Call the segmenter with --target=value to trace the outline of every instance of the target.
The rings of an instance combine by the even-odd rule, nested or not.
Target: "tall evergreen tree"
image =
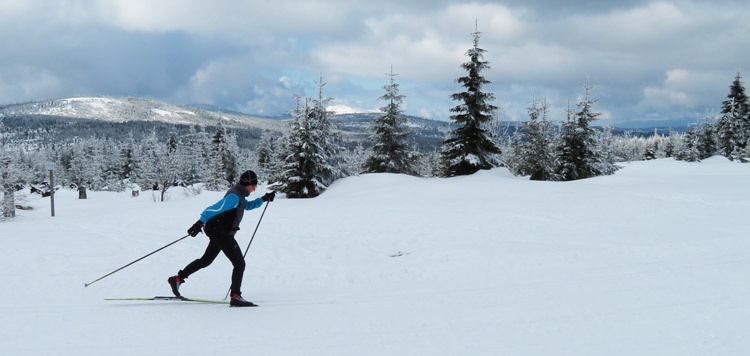
[[[732,160],[741,158],[745,154],[750,138],[750,102],[745,92],[740,73],[738,72],[731,86],[727,99],[723,101],[722,106],[721,116],[718,122],[717,127],[718,143],[721,154]]]
[[[391,67],[389,84],[384,86],[385,94],[379,98],[387,103],[381,109],[384,115],[375,119],[371,139],[373,143],[372,154],[365,163],[365,172],[372,173],[402,173],[412,175],[416,174],[413,164],[414,157],[413,150],[406,140],[411,133],[401,108],[404,96],[399,93],[399,85],[395,80],[396,75]]]
[[[297,100],[297,107],[294,112],[294,117],[285,144],[285,154],[280,181],[274,186],[291,198],[309,198],[318,196],[336,179],[341,178],[343,174],[340,168],[340,153],[343,149],[338,144],[333,131],[333,125],[328,117],[329,113],[325,106],[331,99],[323,97],[323,90],[324,84],[321,79],[319,86],[319,95],[317,100],[305,98],[304,108],[299,97]]]
[[[281,141],[279,136],[270,131],[264,131],[256,148],[256,151],[258,159],[258,170],[262,179],[272,182],[276,181],[278,176],[281,163],[279,157],[281,149],[280,145]]]
[[[716,125],[710,121],[709,117],[706,117],[703,122],[700,126],[697,145],[700,155],[700,159],[705,159],[710,157],[716,154],[718,145],[717,138],[716,129]]]
[[[212,140],[212,148],[208,162],[211,172],[207,184],[208,188],[214,190],[222,190],[233,185],[239,174],[237,166],[238,149],[235,137],[227,132],[226,128],[220,125],[214,134]]]
[[[120,151],[120,160],[122,164],[120,171],[120,179],[130,182],[132,178],[136,178],[136,174],[137,170],[136,163],[135,140],[131,131],[128,136],[125,140],[123,145]]]
[[[699,137],[698,128],[695,126],[691,126],[686,130],[685,134],[682,139],[682,146],[680,150],[676,152],[675,159],[683,161],[691,162],[695,162],[701,160],[701,154],[699,150]]]
[[[68,171],[69,177],[76,186],[79,191],[79,199],[86,199],[86,189],[98,190],[102,186],[102,174],[104,167],[101,157],[101,143],[94,139],[87,139],[79,142],[71,147],[71,153],[70,168]]]
[[[442,174],[448,177],[473,174],[481,169],[490,169],[493,165],[492,155],[501,153],[500,149],[487,137],[487,131],[483,126],[493,119],[493,114],[498,108],[489,102],[495,99],[494,94],[483,92],[483,86],[492,83],[480,74],[489,67],[489,62],[483,61],[485,50],[479,47],[480,32],[476,29],[473,35],[473,47],[465,53],[471,60],[463,64],[462,68],[468,72],[467,76],[456,79],[467,91],[452,94],[451,98],[461,103],[450,110],[455,114],[451,116],[451,121],[459,126],[450,133],[448,138],[443,142],[442,161]]]
[[[568,181],[593,177],[612,173],[617,169],[613,162],[607,161],[606,154],[597,138],[596,131],[589,125],[602,114],[593,111],[593,106],[595,102],[591,97],[592,85],[587,81],[584,86],[584,94],[577,104],[577,110],[568,109],[567,113],[568,117],[567,121],[563,123],[560,144],[558,148],[558,166],[556,171],[562,180]]]
[[[718,144],[717,142],[716,125],[712,123],[707,116],[703,122],[699,122],[687,129],[685,134],[682,138],[683,142],[682,148],[677,154],[675,159],[691,162],[699,161],[713,156],[717,151]]]
[[[196,183],[203,182],[210,177],[209,165],[208,162],[210,142],[210,137],[202,128],[198,131],[193,127],[191,127],[189,133],[183,137],[182,144],[178,150],[178,155],[180,163],[180,170],[181,178],[188,186]]]
[[[11,218],[15,216],[15,188],[10,188],[10,180],[12,159],[6,149],[3,140],[3,127],[4,129],[2,118],[0,118],[0,196],[3,198],[0,201],[0,218]]]
[[[0,194],[2,197],[2,201],[0,205],[0,218],[11,218],[15,217],[15,172],[16,172],[13,158],[12,158],[8,152],[0,148]]]
[[[177,169],[178,163],[174,153],[176,149],[171,149],[169,141],[165,142],[161,141],[157,138],[156,133],[152,132],[143,142],[144,146],[143,158],[144,172],[145,177],[148,182],[154,184],[150,187],[160,192],[159,201],[165,201],[167,198],[167,191],[178,182]]]
[[[548,101],[544,100],[540,102],[534,99],[528,109],[530,120],[523,123],[524,130],[521,134],[520,142],[516,142],[516,152],[515,165],[511,168],[515,174],[524,175],[529,175],[531,180],[541,180],[545,181],[554,180],[558,180],[555,171],[556,166],[555,141],[554,128],[552,122],[548,120],[549,109],[550,105]]]
[[[2,199],[0,202],[0,218],[11,218],[15,217],[15,186],[18,176],[18,172],[13,158],[3,141],[3,125],[2,118],[0,118],[0,195]]]

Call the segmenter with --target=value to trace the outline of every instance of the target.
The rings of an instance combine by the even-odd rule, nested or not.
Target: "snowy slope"
[[[88,200],[77,200],[74,192],[64,191],[57,194],[57,217],[50,218],[48,199],[28,198],[33,211],[20,211],[16,220],[0,223],[0,283],[0,344],[7,355],[592,355],[747,355],[750,345],[745,328],[750,317],[750,274],[749,167],[714,157],[699,164],[664,160],[630,163],[613,176],[566,183],[534,182],[512,176],[501,168],[467,177],[426,179],[390,174],[366,175],[339,180],[319,198],[306,200],[279,199],[269,205],[250,250],[243,296],[262,305],[258,308],[230,308],[222,305],[157,302],[104,302],[105,297],[169,295],[166,278],[203,253],[206,237],[189,238],[84,289],[83,285],[184,235],[204,207],[219,199],[223,193],[207,192],[188,198],[175,189],[169,202],[155,203],[147,193],[132,199],[126,194],[91,192]],[[192,276],[181,289],[186,296],[222,299],[228,287],[231,267],[222,255],[212,266]],[[262,210],[246,213],[238,241],[245,248]]]
[[[215,110],[206,110],[188,106],[176,105],[160,101],[140,98],[92,97],[72,97],[31,103],[0,106],[0,118],[14,116],[48,116],[95,120],[114,122],[139,121],[153,121],[179,125],[216,125],[220,123],[228,127],[255,128],[277,131],[283,130],[286,124],[282,121],[263,118],[235,113],[231,113]]]

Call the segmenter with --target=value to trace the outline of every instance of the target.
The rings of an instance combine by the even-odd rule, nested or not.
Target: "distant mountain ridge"
[[[6,127],[9,131],[25,132],[22,137],[40,135],[45,131],[55,131],[45,141],[74,136],[120,137],[125,131],[145,131],[150,124],[156,127],[161,135],[167,134],[170,126],[181,127],[190,127],[199,126],[209,128],[221,125],[236,132],[240,137],[241,146],[252,146],[260,137],[263,131],[272,131],[280,134],[286,131],[288,126],[288,118],[254,116],[233,111],[210,105],[178,105],[156,100],[130,97],[121,98],[120,97],[76,97],[17,104],[0,105],[0,119],[4,119]],[[448,122],[430,120],[407,115],[407,120],[414,133],[413,141],[420,148],[433,148],[443,140],[450,126]],[[358,142],[368,139],[373,120],[383,114],[377,113],[333,115],[332,121],[343,135],[349,139]],[[116,135],[106,131],[122,131]]]
[[[11,131],[17,140],[33,140],[44,142],[64,140],[74,137],[107,137],[118,139],[130,132],[149,132],[154,129],[161,137],[171,132],[184,133],[193,127],[202,127],[211,130],[221,125],[236,133],[241,147],[252,148],[264,131],[276,132],[280,135],[288,129],[288,117],[261,117],[233,111],[210,105],[195,104],[191,105],[178,105],[156,100],[130,97],[76,97],[17,104],[0,105],[0,119],[4,119],[6,131]],[[405,115],[407,123],[414,135],[409,139],[421,150],[438,149],[451,127],[451,123]],[[347,113],[332,115],[332,122],[351,144],[363,143],[367,146],[374,120],[383,113]],[[632,127],[626,128],[617,128],[613,130],[617,136],[626,132],[636,135],[667,134],[671,130],[663,127],[659,129],[644,127]],[[521,127],[521,122],[505,122],[508,134],[512,134]],[[661,122],[668,124],[677,124],[677,122]],[[685,129],[677,127],[675,131]]]
[[[272,120],[233,112],[200,108],[195,106],[177,105],[155,100],[129,97],[125,98],[105,97],[75,97],[19,104],[4,105],[0,107],[0,117],[36,117],[45,116],[61,118],[96,120],[119,123],[133,121],[153,121],[177,125],[195,125],[214,126],[220,124],[231,127],[268,129],[274,131],[283,130],[283,124],[277,120]]]

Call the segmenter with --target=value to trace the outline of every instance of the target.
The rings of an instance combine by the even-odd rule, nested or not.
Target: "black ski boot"
[[[230,306],[237,307],[256,307],[257,305],[251,302],[246,300],[239,294],[232,294],[230,302]]]
[[[170,286],[172,291],[176,297],[181,297],[179,290],[180,285],[185,282],[183,278],[182,278],[177,275],[168,278],[168,282]]]

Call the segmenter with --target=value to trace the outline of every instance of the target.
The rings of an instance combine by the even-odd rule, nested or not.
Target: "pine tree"
[[[239,176],[237,164],[238,150],[236,143],[236,137],[228,133],[226,129],[220,125],[217,129],[212,138],[212,147],[208,163],[211,172],[207,182],[207,188],[213,190],[223,190],[233,185]]]
[[[0,206],[0,217],[5,218],[11,218],[15,217],[15,184],[16,172],[14,160],[1,142],[0,143],[0,195],[2,195],[2,200]]]
[[[568,181],[593,177],[605,174],[611,174],[618,168],[610,161],[600,142],[597,138],[596,132],[590,125],[601,113],[592,112],[595,101],[591,97],[592,88],[588,81],[584,84],[584,94],[577,104],[577,110],[568,109],[567,113],[568,117],[566,122],[562,124],[561,142],[558,148],[558,166],[556,172],[562,180]]]
[[[615,140],[612,126],[608,126],[599,131],[595,130],[596,154],[596,161],[595,165],[599,175],[610,175],[615,173],[620,167],[616,166],[617,156],[615,145]]]
[[[675,159],[683,161],[691,162],[695,162],[700,161],[701,157],[698,147],[698,130],[696,126],[692,126],[687,129],[682,141],[683,144],[681,149],[675,154]]]
[[[748,142],[750,139],[750,102],[745,92],[745,90],[739,71],[730,87],[730,91],[726,99],[722,104],[721,116],[717,125],[718,144],[721,154],[732,160],[740,159],[748,147]]]
[[[3,198],[0,202],[0,217],[5,218],[11,218],[15,216],[15,188],[13,185],[13,161],[3,142],[3,129],[4,127],[2,119],[0,117],[0,194]]]
[[[71,147],[71,156],[68,174],[73,184],[75,184],[79,192],[79,199],[86,199],[87,195],[86,193],[88,189],[98,190],[102,186],[101,181],[102,172],[104,170],[101,158],[101,143],[94,139],[86,139]]]
[[[102,167],[103,171],[100,173],[102,186],[100,189],[111,191],[120,192],[124,191],[126,187],[125,183],[121,177],[121,169],[123,165],[122,161],[120,143],[108,138],[103,143],[102,148],[99,153],[102,156],[98,158],[102,163]]]
[[[281,143],[280,137],[272,132],[270,131],[264,131],[258,144],[256,149],[256,153],[258,158],[258,169],[261,177],[262,177],[269,182],[273,182],[277,180],[281,163],[280,159]]]
[[[558,179],[555,173],[556,164],[554,127],[552,123],[547,119],[550,105],[548,101],[544,100],[540,102],[534,99],[528,109],[530,120],[523,123],[524,129],[519,140],[515,146],[515,164],[511,168],[514,173],[520,175],[529,175],[531,180],[541,180],[546,181]]]
[[[482,92],[483,86],[492,83],[480,74],[489,67],[489,62],[483,60],[485,50],[479,47],[480,32],[476,30],[472,33],[474,46],[465,53],[471,60],[463,64],[462,68],[468,72],[467,76],[461,77],[455,80],[466,88],[465,92],[452,94],[451,98],[461,103],[450,110],[454,113],[450,119],[460,127],[451,131],[449,137],[443,142],[442,161],[442,175],[448,177],[473,174],[481,169],[490,169],[493,165],[492,155],[501,153],[500,149],[487,137],[487,131],[483,126],[492,120],[493,114],[498,108],[489,102],[495,99],[494,94]]]
[[[199,132],[193,127],[191,127],[189,133],[184,136],[181,144],[178,148],[179,166],[181,178],[187,186],[202,182],[210,176],[208,168],[208,163],[210,140],[209,136],[202,128]]]
[[[700,126],[698,130],[697,144],[697,148],[700,155],[700,159],[705,159],[710,157],[714,155],[717,151],[718,146],[716,130],[716,125],[710,121],[710,117],[706,117],[703,122]]]
[[[318,196],[336,179],[341,178],[343,174],[340,168],[340,153],[342,149],[338,144],[325,106],[331,98],[323,98],[322,91],[324,84],[321,79],[319,86],[319,96],[317,101],[306,97],[301,105],[301,98],[297,97],[297,107],[294,112],[294,117],[288,134],[285,138],[285,149],[281,177],[274,187],[284,193],[290,198],[309,198]]]
[[[691,162],[696,162],[711,157],[717,152],[718,146],[716,130],[716,126],[711,122],[709,117],[706,117],[703,122],[699,122],[694,125],[689,127],[682,139],[683,143],[682,148],[675,156],[676,159]]]
[[[386,93],[379,98],[387,103],[381,109],[384,115],[374,119],[373,133],[370,139],[373,141],[372,154],[365,163],[365,172],[372,173],[400,173],[412,175],[416,174],[413,164],[414,157],[412,148],[407,142],[407,138],[411,133],[401,108],[404,96],[399,93],[399,84],[395,82],[395,75],[391,67],[389,84],[383,87]]]
[[[137,163],[135,148],[135,140],[131,131],[128,136],[125,140],[120,152],[120,159],[122,164],[120,171],[120,179],[127,182],[136,181]]]
[[[176,146],[170,147],[170,142],[159,141],[154,131],[143,142],[144,150],[143,155],[144,177],[148,183],[152,183],[153,190],[160,192],[158,200],[163,202],[168,199],[167,191],[178,182],[177,170],[178,162],[175,156]]]

